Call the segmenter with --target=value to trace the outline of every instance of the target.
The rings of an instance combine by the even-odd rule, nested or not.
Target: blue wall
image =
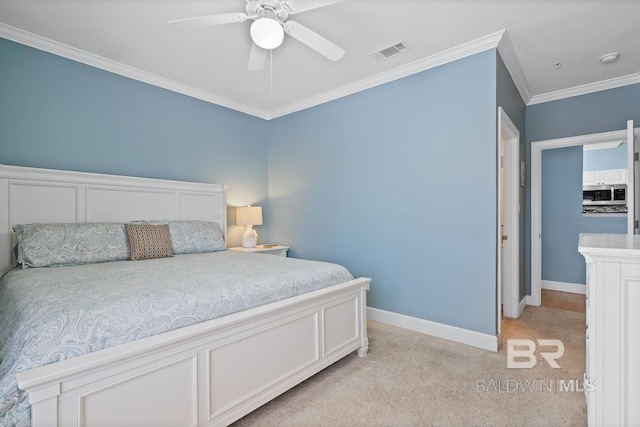
[[[368,299],[369,306],[489,334],[496,332],[496,51],[489,51],[442,66],[275,120],[271,129],[269,148],[269,232],[272,240],[292,245],[293,256],[341,262],[357,276],[373,277]]]
[[[628,86],[550,102],[528,106],[526,112],[527,164],[530,164],[530,142],[625,129],[627,120],[633,119],[636,127],[640,126],[640,84]],[[603,218],[583,218],[579,230],[575,230],[570,233],[587,232],[620,232],[620,218],[613,220],[614,224],[610,224]],[[527,184],[526,251],[526,279],[527,293],[530,294],[530,258],[531,254],[530,227],[530,188]],[[561,261],[566,260],[569,264],[576,253],[571,249],[561,255]],[[568,165],[563,174],[570,175],[581,174],[581,168],[572,170]],[[582,151],[572,153],[574,163],[582,160]],[[584,262],[582,258],[580,269],[575,262],[571,270],[584,270]],[[548,280],[562,281],[560,276],[554,274]],[[574,277],[570,280],[580,280],[576,283],[584,283],[584,276],[580,278]],[[577,239],[567,237],[566,241],[575,241],[577,247]],[[580,194],[581,183],[579,188],[571,190]],[[580,220],[582,216],[576,216],[576,221]],[[528,179],[530,183],[530,171],[528,171]],[[626,232],[626,226],[622,232]]]
[[[4,164],[201,182],[222,183],[230,186],[228,201],[230,205],[267,204],[267,143],[263,136],[269,122],[91,67],[0,38],[0,163]],[[229,227],[230,244],[238,246],[243,227]],[[266,227],[258,227],[258,233],[263,228],[266,240]]]
[[[585,270],[584,259],[577,250],[578,244],[579,227],[582,217],[582,146],[544,150],[542,154],[542,200],[541,207],[542,237],[541,264],[542,280],[548,280],[573,283],[584,283]]]
[[[492,50],[344,98],[268,122],[0,39],[0,163],[16,165],[230,184],[229,203],[233,205],[253,203],[265,206],[265,224],[260,231],[262,238],[292,246],[291,256],[341,262],[357,276],[373,277],[369,303],[374,307],[493,335],[496,331],[496,80],[497,52]],[[236,245],[243,230],[231,226],[232,239],[236,228]]]
[[[623,142],[618,147],[605,149],[589,150],[585,150],[583,153],[583,163],[582,165],[583,171],[594,171],[612,169],[627,169],[627,143]]]
[[[582,284],[586,283],[585,259],[577,250],[579,233],[627,233],[626,216],[608,217],[582,216],[582,174],[583,168],[582,159],[583,153],[582,146],[547,150],[542,151],[542,215],[541,276],[542,280],[549,281]]]
[[[525,156],[529,165],[531,141],[624,129],[628,118],[640,123],[640,84],[526,107],[525,117],[510,77],[495,51],[487,52],[269,122],[0,39],[0,163],[7,164],[229,184],[230,205],[263,204],[266,224],[258,229],[264,239],[293,245],[292,255],[343,262],[356,274],[374,277],[369,303],[375,307],[491,334],[495,333],[495,129],[497,105],[501,105],[526,136]],[[525,215],[525,291],[530,292],[530,191],[527,185]],[[238,244],[243,229],[231,226],[230,244]]]

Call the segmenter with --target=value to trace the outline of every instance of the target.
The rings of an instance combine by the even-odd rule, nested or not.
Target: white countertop
[[[640,257],[640,235],[616,234],[589,234],[581,233],[579,238],[578,251],[583,254],[617,255],[632,256],[636,256]]]

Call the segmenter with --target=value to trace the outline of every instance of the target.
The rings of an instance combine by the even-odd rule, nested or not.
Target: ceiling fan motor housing
[[[274,20],[281,24],[288,18],[289,12],[287,9],[286,1],[274,0],[247,0],[246,12],[249,17],[255,20],[262,18],[269,18]]]

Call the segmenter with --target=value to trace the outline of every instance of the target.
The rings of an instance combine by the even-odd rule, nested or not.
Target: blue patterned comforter
[[[122,261],[62,267],[15,269],[8,272],[0,282],[0,426],[30,426],[30,412],[27,393],[18,389],[15,373],[150,336],[350,280],[352,276],[344,267],[334,264],[258,254],[223,251],[214,253],[179,255],[169,258],[140,261]]]

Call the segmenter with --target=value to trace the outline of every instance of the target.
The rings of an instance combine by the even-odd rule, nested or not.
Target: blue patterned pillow
[[[173,248],[173,254],[185,254],[211,252],[227,250],[225,241],[219,226],[216,222],[200,221],[145,221],[145,223],[152,224],[168,224]]]
[[[13,230],[17,233],[18,247],[18,261],[24,269],[31,267],[43,267],[63,265],[75,265],[129,259],[129,254],[124,223],[44,223],[38,224],[15,225]]]

